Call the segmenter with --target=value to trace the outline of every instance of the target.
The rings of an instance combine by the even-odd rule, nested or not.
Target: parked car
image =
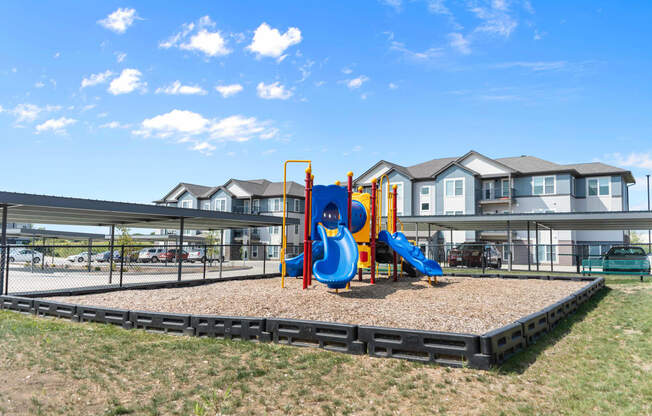
[[[160,253],[157,257],[158,261],[168,261],[172,262],[176,261],[177,257],[177,254],[178,250],[176,249],[171,249]],[[181,256],[183,261],[189,260],[188,259],[188,254],[189,253],[184,250],[182,250]]]
[[[31,249],[15,248],[10,250],[8,260],[11,262],[27,262],[40,263],[44,257],[42,253]]]
[[[137,261],[145,263],[151,262],[155,262],[159,261],[159,255],[165,253],[165,248],[153,248],[145,248],[141,250],[138,254]]]
[[[473,267],[482,267],[483,253],[484,252],[487,267],[500,268],[502,267],[502,260],[499,252],[494,244],[482,243],[463,243],[450,250],[449,255],[449,266],[452,267],[460,266]]]
[[[634,246],[612,246],[609,250],[603,257],[604,260],[615,261],[612,264],[606,263],[603,271],[620,271],[650,273],[650,263],[647,255],[643,248]],[[634,262],[616,262],[620,260],[630,261]]]
[[[93,260],[99,262],[109,262],[110,260],[110,251],[105,251],[100,253],[93,256]],[[119,261],[120,259],[120,252],[116,251],[113,252],[113,257],[114,261]]]
[[[78,254],[72,255],[67,257],[66,260],[74,263],[75,262],[80,262],[78,263],[87,262],[88,260],[88,256],[89,256],[88,252],[83,252]]]
[[[205,253],[203,249],[191,249],[188,253],[188,254],[187,258],[188,262],[193,263],[197,261],[202,262],[204,262],[206,259]]]

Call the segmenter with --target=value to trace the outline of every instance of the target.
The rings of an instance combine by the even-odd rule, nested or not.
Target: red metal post
[[[393,185],[392,217],[393,231],[395,234],[397,231],[397,185]],[[394,269],[393,273],[394,277],[394,281],[397,281],[397,255],[395,251],[393,254],[393,265]]]
[[[308,244],[309,248],[308,255],[309,259],[308,276],[308,285],[312,285],[312,246],[313,242],[310,234],[311,232],[311,227],[309,227],[309,239]],[[311,213],[312,201],[312,192],[314,181],[314,175],[311,174],[309,194],[308,205],[310,214]]]
[[[309,234],[310,224],[309,209],[310,193],[311,171],[308,167],[305,172],[306,172],[305,185],[305,201],[306,207],[304,215],[304,244],[303,279],[303,289],[306,289],[308,286],[308,272],[310,268],[309,247]],[[282,261],[286,261],[283,258]]]
[[[376,178],[373,178],[371,182],[372,183],[371,198],[371,228],[370,251],[370,260],[371,276],[370,280],[371,284],[375,284],[376,252],[376,216],[377,212],[376,203],[376,196],[377,192],[376,183]]]
[[[359,267],[358,270],[358,280],[361,281],[362,281],[363,277],[363,271],[361,267]],[[361,186],[359,186],[358,189],[358,193],[362,193],[364,188]]]

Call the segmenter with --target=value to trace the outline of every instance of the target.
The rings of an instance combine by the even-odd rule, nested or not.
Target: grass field
[[[62,320],[38,318],[7,311],[0,312],[0,364],[3,376],[0,385],[0,414],[142,415],[291,414],[361,414],[365,415],[418,414],[619,414],[644,415],[652,412],[652,283],[632,278],[609,277],[607,288],[532,348],[516,356],[505,365],[492,371],[447,368],[389,359],[378,359],[268,344],[159,335],[138,330],[128,331],[106,325],[78,324]]]

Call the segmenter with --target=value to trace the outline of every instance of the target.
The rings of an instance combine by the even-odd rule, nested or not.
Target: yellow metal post
[[[288,163],[308,163],[309,169],[311,169],[311,160],[287,160],[284,164],[283,187],[283,213],[282,246],[280,254],[280,258],[282,266],[281,276],[282,278],[282,288],[284,288],[284,280],[286,273],[286,268],[285,255],[287,243],[286,222],[287,206],[286,187],[287,167]]]

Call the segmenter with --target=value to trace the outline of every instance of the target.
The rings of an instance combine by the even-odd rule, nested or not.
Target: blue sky
[[[631,169],[639,181],[632,193],[632,207],[645,208],[644,175],[652,170],[650,54],[652,3],[641,2],[581,1],[369,1],[349,2],[256,2],[252,1],[163,3],[151,1],[115,2],[2,2],[0,81],[0,130],[3,152],[1,186],[2,190],[142,202],[156,200],[180,181],[216,186],[232,177],[282,179],[282,160],[293,158],[312,158],[317,182],[331,182],[349,170],[360,173],[381,158],[408,165],[439,157],[461,155],[472,149],[493,157],[529,154],[561,163],[600,161]],[[294,180],[301,180],[302,167],[292,170]]]

